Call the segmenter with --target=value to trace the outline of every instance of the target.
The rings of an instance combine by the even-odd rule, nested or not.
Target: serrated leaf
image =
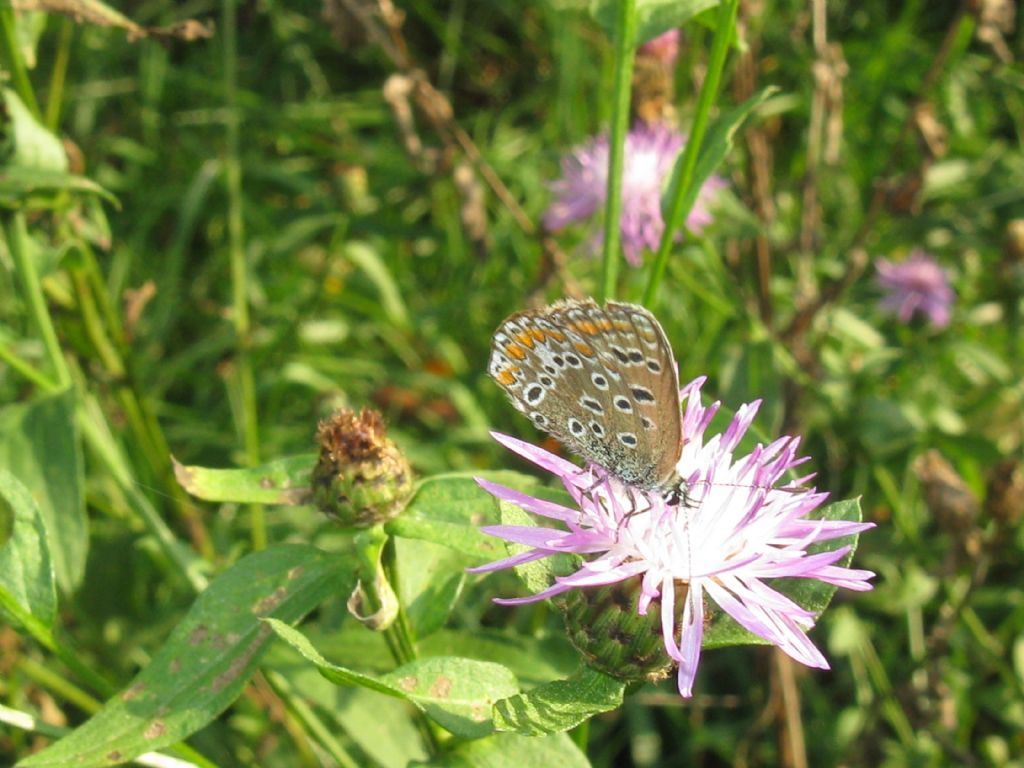
[[[386,527],[390,535],[433,542],[470,556],[472,565],[487,562],[504,557],[503,542],[480,532],[480,526],[498,522],[493,497],[478,486],[473,477],[480,477],[520,490],[530,490],[539,487],[535,478],[514,472],[492,472],[446,474],[425,479],[418,487],[409,505],[398,518],[388,523]]]
[[[494,711],[494,725],[497,730],[532,736],[564,732],[578,725],[596,714],[618,708],[622,703],[625,686],[624,682],[584,666],[570,678],[551,682],[537,687],[528,692],[497,701]]]
[[[586,757],[566,734],[554,734],[542,737],[529,737],[512,734],[496,734],[488,738],[465,743],[429,762],[420,765],[436,768],[526,768],[536,766],[557,766],[561,768],[590,768],[590,763]]]
[[[18,768],[110,766],[176,743],[208,724],[233,702],[249,678],[274,634],[260,619],[274,617],[285,622],[295,622],[332,594],[348,594],[352,578],[338,558],[306,545],[284,544],[245,557],[218,577],[196,600],[189,612],[133,683],[76,730],[46,749],[18,763]]]
[[[682,26],[699,14],[720,4],[721,0],[637,0],[635,7],[637,22],[637,32],[636,43],[645,42],[673,28]],[[619,5],[618,0],[592,0],[590,7],[590,14],[606,31],[610,38],[614,34]]]
[[[803,607],[814,612],[817,617],[827,608],[838,588],[834,585],[812,579],[778,579],[771,582],[771,586]],[[726,614],[720,612],[705,633],[702,647],[709,648],[754,644],[770,644],[767,640],[747,631]],[[836,502],[822,508],[817,516],[823,519],[859,522],[862,518],[859,498]],[[850,551],[834,564],[839,568],[850,565],[860,536],[854,535],[821,542],[808,548],[809,554],[831,551],[850,545]]]
[[[174,468],[176,479],[189,494],[206,501],[290,505],[299,505],[309,502],[309,485],[313,468],[317,460],[316,454],[303,454],[278,459],[256,467],[228,469],[219,469],[183,465],[174,460]]]
[[[55,620],[57,603],[54,574],[49,552],[44,522],[38,506],[26,487],[7,470],[0,468],[0,528],[4,535],[0,538],[0,614],[20,625],[24,622],[18,614],[24,613],[33,617],[48,628],[52,628]]]
[[[455,657],[432,657],[418,660],[380,676],[369,675],[336,665],[323,658],[304,635],[278,621],[267,621],[273,630],[316,666],[326,678],[342,685],[357,685],[388,695],[408,700],[443,727],[462,738],[479,738],[492,732],[491,708],[495,701],[509,696],[519,690],[514,674],[499,664]]]
[[[38,504],[46,530],[49,552],[58,586],[67,593],[73,591],[83,579],[89,544],[88,522],[84,501],[84,475],[82,451],[75,419],[75,395],[69,390],[60,394],[5,407],[0,412],[0,462],[28,488]]]

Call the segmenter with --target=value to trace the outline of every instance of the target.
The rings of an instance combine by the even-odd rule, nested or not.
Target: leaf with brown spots
[[[180,742],[213,720],[237,698],[274,635],[262,619],[271,616],[283,622],[294,623],[332,594],[347,594],[355,581],[341,559],[307,545],[284,544],[245,557],[211,582],[148,665],[122,693],[111,698],[95,716],[50,747],[19,762],[18,768],[39,768],[43,766],[87,768],[110,765],[112,753],[121,761]]]
[[[219,469],[183,465],[174,460],[175,476],[179,483],[189,494],[206,501],[270,504],[295,506],[308,503],[310,475],[317,459],[316,454],[304,454],[282,458],[256,467],[231,469]]]
[[[410,701],[437,723],[459,737],[473,739],[489,735],[494,729],[491,714],[494,703],[517,693],[519,689],[515,676],[503,665],[457,657],[434,657],[421,659],[401,667],[388,674],[377,676],[365,674],[333,664],[322,657],[303,634],[279,621],[269,619],[267,623],[282,638],[307,659],[315,664],[324,677],[341,685],[356,685]]]

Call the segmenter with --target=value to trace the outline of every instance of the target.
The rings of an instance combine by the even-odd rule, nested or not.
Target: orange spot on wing
[[[528,348],[533,348],[534,344],[533,338],[529,330],[514,335],[516,340]]]
[[[508,387],[516,382],[516,376],[512,369],[506,368],[497,374],[496,380],[500,385]]]
[[[566,338],[562,332],[555,330],[549,330],[547,333],[554,339],[559,342],[564,342]]]
[[[581,342],[576,342],[573,346],[579,353],[586,357],[594,357],[594,352],[593,348],[589,345],[585,343]]]
[[[506,345],[505,352],[511,357],[518,360],[524,360],[527,356],[526,351],[520,346],[511,342],[510,344]]]
[[[534,340],[540,343],[544,343],[546,340],[546,332],[536,328],[528,329],[530,334]]]

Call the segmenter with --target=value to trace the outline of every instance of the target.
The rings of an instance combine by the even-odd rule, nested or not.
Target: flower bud
[[[412,494],[413,484],[412,472],[407,460],[399,449],[386,435],[382,419],[378,412],[364,409],[358,414],[346,408],[336,412],[318,427],[317,438],[320,445],[320,458],[313,472],[312,485],[313,501],[317,507],[346,526],[366,527],[393,519],[401,512]]]
[[[641,578],[634,578],[607,586],[571,590],[552,598],[552,603],[562,613],[569,638],[591,668],[625,681],[658,681],[668,676],[674,664],[665,651],[661,625],[661,612],[657,603],[652,604],[646,615],[638,615],[636,605],[640,594]],[[676,599],[678,605],[685,601],[687,586],[678,583]]]

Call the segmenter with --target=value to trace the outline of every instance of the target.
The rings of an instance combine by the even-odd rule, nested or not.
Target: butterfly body
[[[642,306],[609,301],[603,308],[592,300],[563,300],[547,307],[515,313],[503,321],[493,336],[488,372],[504,390],[515,408],[584,459],[598,465],[631,486],[661,493],[669,503],[677,503],[685,494],[685,488],[675,469],[682,451],[682,423],[679,402],[678,372],[669,342],[656,318]]]

